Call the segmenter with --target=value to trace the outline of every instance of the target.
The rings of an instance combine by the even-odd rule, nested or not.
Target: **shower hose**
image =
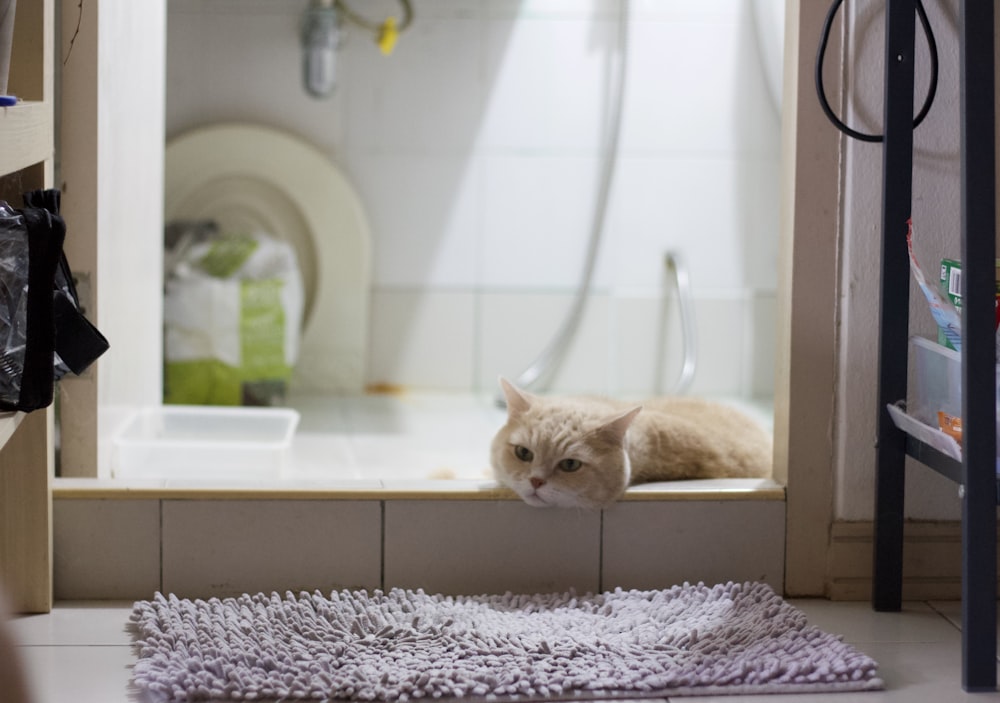
[[[609,93],[610,116],[601,170],[598,193],[581,280],[568,313],[553,338],[543,350],[514,380],[515,385],[526,390],[536,389],[548,380],[563,359],[579,325],[591,290],[593,275],[604,230],[610,191],[617,160],[620,137],[628,48],[628,34],[629,14],[628,0],[622,0],[618,21],[618,40],[619,54],[612,89]],[[696,358],[693,313],[688,272],[680,256],[669,251],[665,257],[665,265],[674,275],[679,304],[684,343],[682,370],[672,393],[683,393],[689,387],[694,375]],[[501,394],[496,397],[497,405],[505,406],[505,398]]]

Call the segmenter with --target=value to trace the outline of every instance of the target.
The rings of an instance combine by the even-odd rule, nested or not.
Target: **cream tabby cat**
[[[500,382],[507,402],[508,420],[495,436],[491,448],[491,462],[496,480],[517,493],[528,505],[594,508],[608,505],[620,498],[628,486],[643,482],[722,477],[766,477],[771,475],[772,441],[767,432],[752,420],[729,406],[688,397],[653,399],[643,406],[595,397],[542,397],[525,392],[501,377]]]

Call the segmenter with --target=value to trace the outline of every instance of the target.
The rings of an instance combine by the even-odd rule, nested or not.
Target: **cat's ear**
[[[632,422],[642,409],[642,406],[637,406],[627,411],[614,417],[598,428],[597,431],[606,437],[613,440],[617,445],[623,443],[627,431]]]
[[[499,382],[505,397],[509,417],[513,418],[521,414],[529,409],[533,399],[532,395],[520,389],[503,377],[499,377]]]

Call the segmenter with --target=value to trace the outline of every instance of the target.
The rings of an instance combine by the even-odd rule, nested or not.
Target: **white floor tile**
[[[962,605],[961,601],[931,601],[928,604],[932,609],[946,618],[952,623],[954,627],[961,629],[962,625]],[[1000,651],[1000,608],[998,608],[997,625],[997,631],[998,651]]]
[[[960,685],[961,657],[957,631],[952,640],[947,642],[911,643],[897,643],[881,642],[858,645],[859,649],[879,663],[879,673],[886,686],[884,691],[813,694],[797,694],[791,697],[794,703],[959,703],[963,701],[1000,701],[1000,693],[965,693]],[[697,699],[697,703],[756,703],[773,698],[766,696],[712,696]]]
[[[845,635],[845,639],[876,660],[887,689],[877,692],[777,696],[777,700],[792,703],[953,703],[1000,700],[1000,693],[965,694],[960,685],[961,660],[960,633],[945,616],[923,603],[907,603],[901,613],[874,613],[868,604],[790,598],[791,603],[805,612],[810,623],[830,632]],[[9,622],[38,703],[134,703],[139,700],[129,686],[135,655],[125,630],[132,603],[57,602],[51,614],[15,617]],[[762,696],[715,696],[670,699],[672,703],[691,700],[700,703],[754,703],[775,698]]]
[[[794,696],[796,703],[918,703],[1000,700],[1000,694],[966,693],[961,688],[961,632],[948,618],[926,603],[905,603],[900,613],[875,612],[867,602],[833,602],[816,599],[789,599],[790,603],[804,612],[810,624],[833,634],[838,634],[879,663],[879,674],[887,686],[883,692],[837,693]],[[699,703],[749,703],[762,700],[763,696],[727,696],[699,699]],[[960,603],[934,603],[939,608],[949,610],[960,609]]]
[[[805,613],[810,623],[834,634],[842,635],[848,641],[856,643],[867,642],[918,643],[950,642],[958,636],[958,629],[925,603],[905,603],[902,613],[886,612],[875,612],[867,601],[833,603],[824,600],[790,599],[791,603]]]
[[[902,703],[914,700],[952,702],[978,700],[1000,700],[1000,694],[966,694],[961,687],[961,658],[960,633],[952,630],[952,636],[948,640],[928,643],[899,643],[881,642],[857,645],[860,649],[879,662],[882,677],[888,689],[876,699],[874,703]]]
[[[136,659],[131,646],[49,646],[45,647],[21,647],[22,660],[29,680],[34,688],[35,703],[123,703],[141,700],[130,695],[131,668]]]
[[[16,642],[20,645],[36,647],[41,646],[124,646],[130,645],[131,637],[126,628],[129,613],[133,605],[133,601],[60,601],[51,613],[15,616],[9,622],[9,628]]]

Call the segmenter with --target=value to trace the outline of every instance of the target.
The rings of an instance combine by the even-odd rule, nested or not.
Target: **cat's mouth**
[[[528,504],[534,507],[550,507],[550,503],[545,500],[538,494],[537,490],[534,490],[529,493],[525,493],[521,495],[522,499]]]

